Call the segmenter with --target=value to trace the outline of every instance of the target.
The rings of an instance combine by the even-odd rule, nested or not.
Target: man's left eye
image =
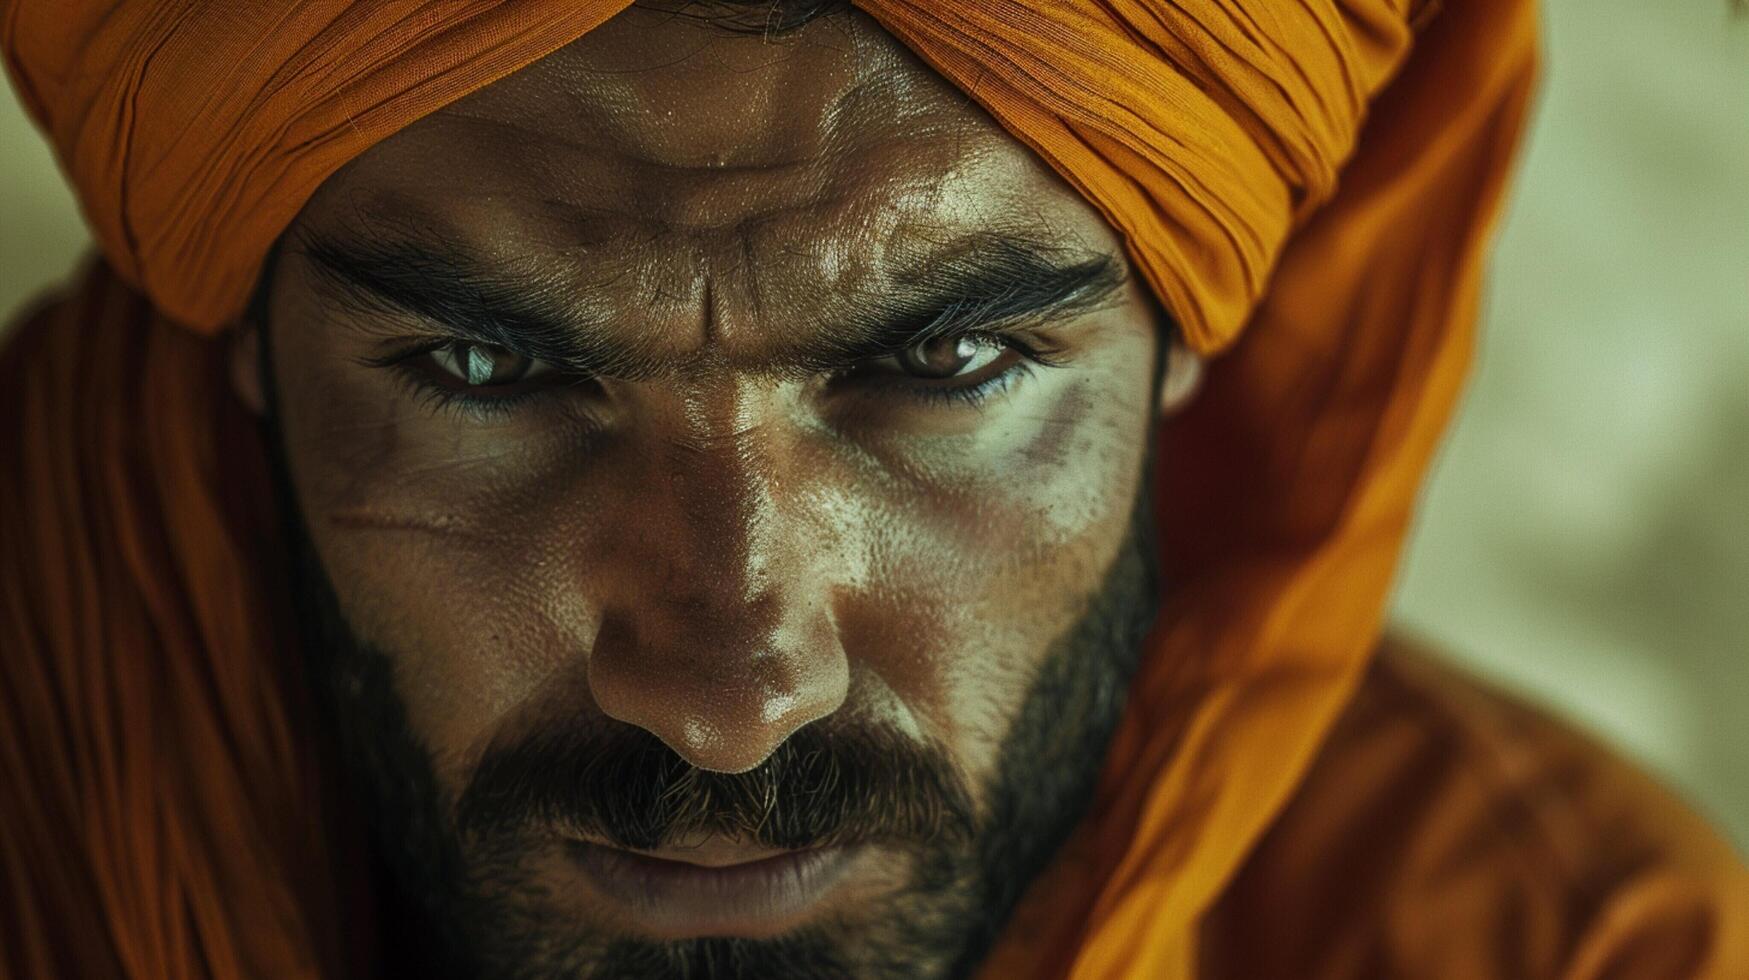
[[[474,389],[500,388],[509,386],[553,372],[552,365],[495,346],[470,342],[456,341],[430,350],[424,356],[428,372],[450,387]]]
[[[927,340],[902,350],[894,359],[905,374],[920,380],[943,381],[977,374],[1012,352],[1011,348],[991,338],[968,335],[958,335]]]
[[[894,354],[874,359],[839,376],[845,382],[859,386],[871,386],[929,400],[940,399],[973,404],[992,394],[1006,390],[1008,384],[1027,373],[1036,358],[1009,340],[994,335],[973,333],[939,337],[919,342]]]

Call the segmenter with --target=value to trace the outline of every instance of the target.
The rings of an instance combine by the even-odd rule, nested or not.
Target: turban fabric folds
[[[1034,888],[986,969],[990,976],[1191,976],[1197,921],[1306,768],[1373,648],[1416,489],[1463,380],[1486,236],[1503,188],[1534,74],[1534,11],[1522,0],[1132,0],[860,0],[859,6],[987,109],[1105,215],[1192,347],[1219,356],[1195,406],[1164,429],[1158,510],[1172,585],[1089,816],[1061,859]],[[274,618],[273,521],[261,513],[260,451],[229,400],[214,335],[240,315],[271,244],[327,175],[398,128],[559,48],[622,9],[628,0],[5,0],[0,35],[17,88],[56,148],[104,253],[78,297],[42,312],[0,362],[0,416],[31,438],[0,447],[0,560],[19,573],[0,583],[0,934],[0,976],[285,977],[342,975],[357,944],[312,747]]]

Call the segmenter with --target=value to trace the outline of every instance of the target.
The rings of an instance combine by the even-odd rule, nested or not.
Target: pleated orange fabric
[[[859,4],[1032,148],[1105,214],[1193,347],[1221,356],[1195,409],[1166,432],[1159,510],[1173,586],[1087,824],[1035,890],[987,969],[988,976],[1189,977],[1197,970],[1197,923],[1303,775],[1365,667],[1418,484],[1463,380],[1484,250],[1533,83],[1535,18],[1523,0],[1063,0],[860,0]],[[213,335],[237,319],[273,241],[329,173],[400,127],[559,48],[626,6],[627,0],[299,0],[6,0],[0,37],[14,81],[72,179],[104,255],[75,298],[40,313],[0,362],[0,423],[26,438],[0,444],[0,705],[0,976],[284,977],[345,975],[361,943],[320,801],[317,747],[304,729],[275,608],[275,551],[254,447],[219,379]]]
[[[0,358],[0,414],[6,433],[0,444],[0,820],[0,977],[305,977],[341,975],[341,928],[311,743],[295,726],[297,681],[274,655],[272,516],[258,507],[268,488],[254,438],[241,414],[217,410],[227,389],[216,346],[162,320],[144,298],[99,266],[87,276],[77,296],[29,319]]]

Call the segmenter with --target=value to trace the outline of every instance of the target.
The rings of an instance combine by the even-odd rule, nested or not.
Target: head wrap
[[[1029,927],[1005,938],[987,966],[988,976],[1188,977],[1196,964],[1195,923],[1298,780],[1355,683],[1375,639],[1413,498],[1465,372],[1482,255],[1533,78],[1535,16],[1523,0],[1159,0],[859,0],[858,5],[983,106],[1105,214],[1192,347],[1220,357],[1196,406],[1162,432],[1159,511],[1172,586],[1088,820],[1021,909]],[[213,346],[201,340],[239,316],[272,243],[328,174],[398,128],[559,48],[626,6],[626,0],[9,0],[0,16],[0,39],[18,88],[70,175],[106,260],[76,300],[48,311],[5,356],[0,415],[32,437],[0,449],[1,568],[25,570],[0,586],[0,680],[10,699],[0,717],[0,933],[0,970],[31,976],[317,976],[343,970],[349,943],[295,696],[272,648],[270,522],[259,516],[258,448],[238,432]]]

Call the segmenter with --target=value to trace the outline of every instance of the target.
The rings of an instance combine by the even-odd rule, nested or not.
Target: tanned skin
[[[1187,396],[1193,371],[1104,219],[1024,146],[865,16],[836,13],[774,38],[673,11],[633,8],[570,46],[386,138],[325,182],[282,239],[257,318],[236,349],[238,388],[273,433],[300,543],[307,646],[410,918],[390,955],[461,975],[942,976],[968,972],[1084,806],[1155,596],[1144,500],[1154,425]],[[802,904],[705,913],[631,901],[599,886],[577,854],[634,851],[665,861],[725,866],[812,848],[838,852],[832,882]]]

